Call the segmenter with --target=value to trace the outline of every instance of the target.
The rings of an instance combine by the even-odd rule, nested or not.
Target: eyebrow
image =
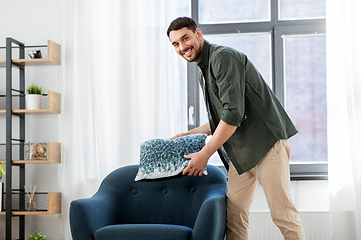
[[[179,38],[182,39],[188,35],[188,33],[185,34],[181,37]],[[172,45],[175,45],[176,43],[176,41],[174,41],[173,40]]]

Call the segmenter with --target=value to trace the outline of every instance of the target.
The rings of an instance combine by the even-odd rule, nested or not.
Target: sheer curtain
[[[166,30],[171,20],[177,17],[176,0],[109,0],[105,1],[95,0],[67,0],[62,3],[63,34],[62,51],[63,80],[61,125],[62,159],[62,177],[63,211],[62,218],[64,239],[71,239],[68,215],[70,202],[74,199],[92,196],[97,190],[102,179],[109,173],[120,166],[139,163],[139,144],[148,139],[170,137],[174,134],[183,131],[181,115],[180,84],[177,57],[166,35]]]
[[[353,0],[329,0],[327,3],[327,57],[328,73],[328,95],[329,107],[328,111],[329,147],[329,178],[330,200],[331,232],[332,239],[343,239],[348,240],[361,239],[361,34],[360,30],[361,18],[361,2]]]

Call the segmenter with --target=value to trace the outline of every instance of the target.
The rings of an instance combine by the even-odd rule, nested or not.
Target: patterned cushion
[[[139,169],[135,179],[135,181],[143,179],[153,179],[174,176],[182,172],[185,167],[189,164],[190,160],[183,157],[186,155],[200,151],[205,146],[207,135],[205,134],[195,134],[181,137],[173,140],[169,139],[154,139],[146,141],[140,147],[140,160]],[[203,174],[207,174],[206,168]]]

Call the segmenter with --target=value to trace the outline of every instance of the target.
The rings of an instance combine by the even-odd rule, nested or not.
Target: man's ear
[[[198,38],[198,39],[202,39],[203,37],[201,30],[198,28],[197,27],[195,34],[196,32],[196,34]]]

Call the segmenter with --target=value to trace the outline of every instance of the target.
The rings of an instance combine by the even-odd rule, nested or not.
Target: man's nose
[[[184,50],[186,50],[187,46],[183,43],[180,43],[180,48],[182,53]]]

